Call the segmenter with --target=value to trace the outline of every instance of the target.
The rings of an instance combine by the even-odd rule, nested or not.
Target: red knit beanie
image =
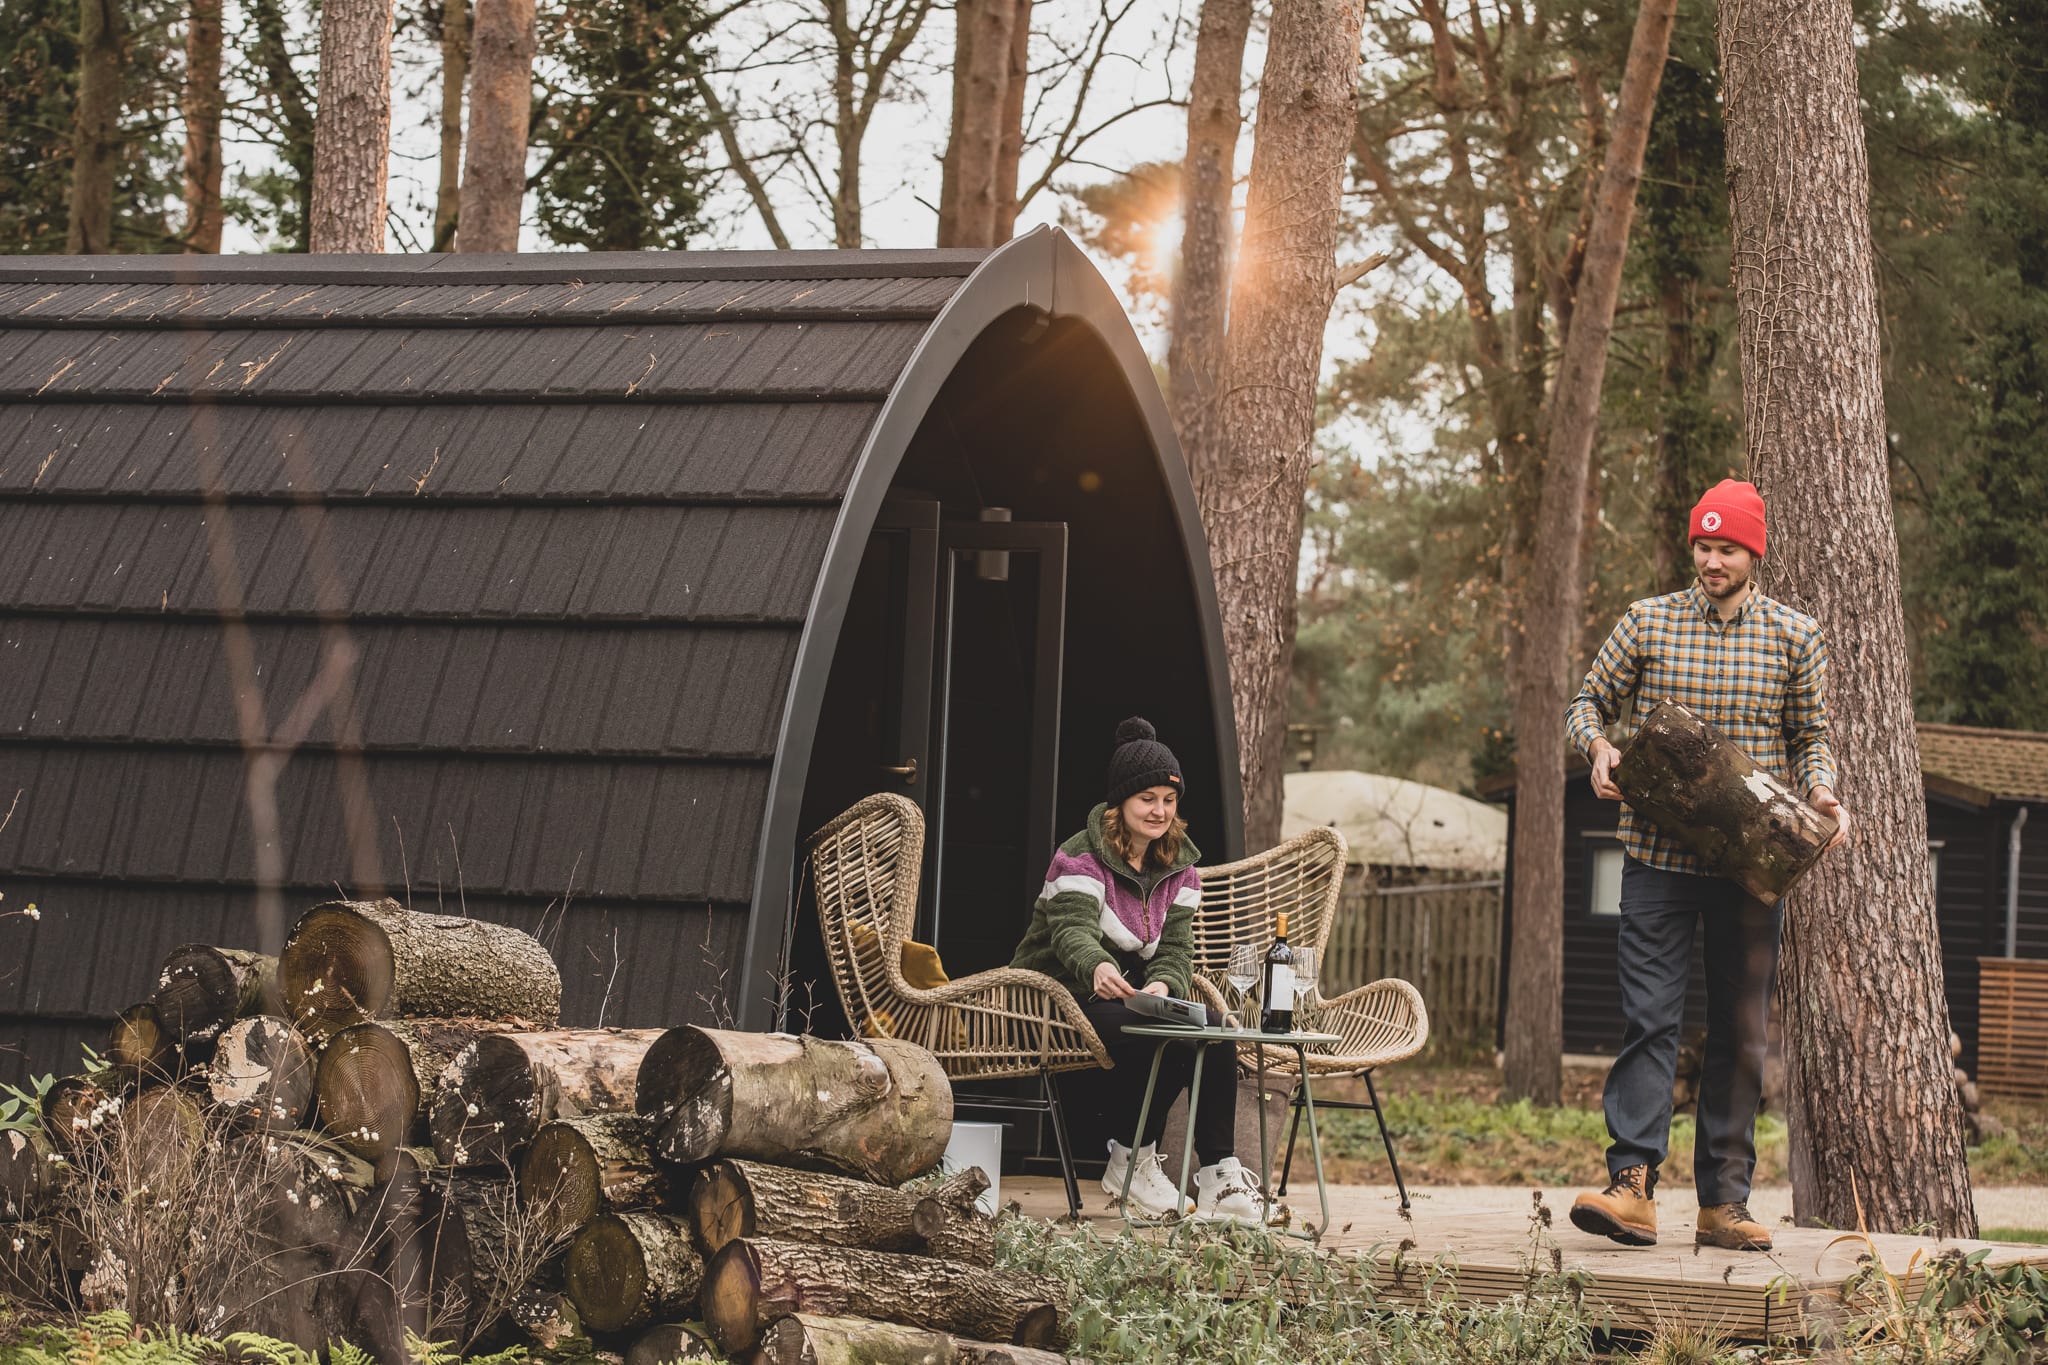
[[[1705,537],[1731,541],[1746,548],[1761,560],[1766,554],[1766,518],[1764,501],[1753,484],[1727,478],[1705,493],[1692,510],[1689,525],[1689,541]]]

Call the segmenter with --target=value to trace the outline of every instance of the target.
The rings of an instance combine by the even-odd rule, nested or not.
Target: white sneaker
[[[1131,1169],[1127,1212],[1146,1219],[1161,1219],[1173,1214],[1178,1206],[1185,1208],[1176,1186],[1166,1175],[1156,1145],[1147,1145],[1137,1150],[1135,1168],[1131,1170],[1132,1150],[1112,1140],[1108,1144],[1110,1155],[1102,1182],[1103,1189],[1114,1198],[1123,1197],[1126,1170]]]
[[[1268,1203],[1260,1188],[1259,1179],[1233,1156],[1197,1171],[1195,1179],[1197,1194],[1196,1219],[1206,1222],[1230,1221],[1250,1226],[1265,1226],[1270,1215]]]

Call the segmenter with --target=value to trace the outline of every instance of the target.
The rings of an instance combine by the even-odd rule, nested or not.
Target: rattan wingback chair
[[[807,849],[821,928],[833,977],[849,1021],[860,1035],[901,1038],[928,1049],[954,1081],[1038,1076],[1039,1099],[955,1093],[955,1106],[1044,1112],[1051,1119],[1072,1215],[1079,1217],[1078,1186],[1053,1073],[1112,1064],[1105,1047],[1072,995],[1053,978],[1035,971],[999,967],[924,990],[907,983],[901,968],[902,948],[915,922],[925,829],[919,806],[898,794],[880,793],[863,799],[813,835]]]
[[[1251,858],[1202,870],[1202,903],[1195,922],[1198,990],[1222,1009],[1222,987],[1233,943],[1269,941],[1279,911],[1289,912],[1289,942],[1323,952],[1337,911],[1346,859],[1346,843],[1334,828],[1316,828]],[[1309,1004],[1296,1009],[1297,1028],[1339,1036],[1340,1042],[1307,1051],[1309,1076],[1363,1078],[1371,1101],[1318,1100],[1319,1108],[1370,1109],[1375,1115],[1404,1209],[1409,1202],[1372,1077],[1373,1070],[1417,1054],[1428,1040],[1428,1019],[1421,996],[1409,982],[1390,978],[1365,985],[1328,1000],[1312,992]],[[1278,1191],[1284,1194],[1304,1103],[1296,1057],[1284,1049],[1266,1049],[1266,1074],[1296,1078],[1290,1103],[1294,1113]],[[1241,1048],[1241,1064],[1248,1070],[1257,1064],[1254,1047]]]

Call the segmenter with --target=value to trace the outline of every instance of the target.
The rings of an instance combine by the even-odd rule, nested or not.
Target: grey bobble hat
[[[1154,786],[1168,786],[1178,791],[1185,791],[1181,766],[1171,750],[1157,739],[1155,728],[1143,718],[1132,717],[1119,724],[1114,735],[1115,748],[1108,766],[1106,801],[1111,806],[1117,806],[1134,794]]]

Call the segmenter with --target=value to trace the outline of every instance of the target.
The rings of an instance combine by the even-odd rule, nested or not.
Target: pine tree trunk
[[[216,1039],[236,1019],[255,1014],[282,1012],[276,980],[277,959],[249,950],[190,944],[175,948],[162,964],[153,1000],[159,1016],[175,1043],[189,1049]]]
[[[538,941],[517,929],[464,917],[414,913],[387,899],[371,902],[331,902],[314,907],[299,919],[279,958],[278,981],[285,1009],[308,1036],[321,1039],[341,1027],[388,1016],[518,1021],[529,1027],[550,1028],[558,1021],[561,985],[558,967]]]
[[[456,248],[464,252],[516,252],[526,180],[526,164],[532,96],[532,66],[537,43],[535,0],[479,0],[472,12],[470,122],[463,164]]]
[[[998,168],[1003,142],[1002,120],[1012,49],[1013,0],[959,0],[955,13],[954,106],[951,137],[945,155],[939,215],[941,247],[993,247],[998,200]]]
[[[1022,1346],[977,1341],[895,1324],[793,1313],[775,1321],[762,1336],[758,1359],[765,1365],[1068,1365],[1070,1357]]]
[[[390,142],[390,67],[393,26],[392,0],[324,0],[320,13],[320,70],[316,111],[310,240],[312,252],[377,253],[384,249],[387,172]]]
[[[1197,38],[1181,189],[1182,236],[1171,306],[1172,329],[1168,352],[1168,396],[1181,449],[1198,489],[1207,486],[1217,475],[1216,418],[1224,383],[1225,340],[1232,257],[1232,208],[1235,155],[1240,134],[1243,62],[1252,9],[1251,0],[1203,0]]]
[[[765,1239],[743,1239],[728,1244],[705,1269],[700,1308],[713,1340],[730,1356],[755,1347],[771,1322],[792,1312],[868,1318],[976,1338],[1037,1347],[1057,1346],[1064,1332],[1065,1292],[1057,1281],[1036,1276],[971,1267],[923,1257]]]
[[[1851,840],[1804,882],[1788,904],[1779,984],[1793,1122],[1794,1211],[1801,1222],[1856,1228],[1890,1232],[1929,1218],[1943,1236],[1975,1232],[1961,1110],[1947,1050],[1949,1028],[1932,891],[1887,456],[1878,305],[1869,220],[1869,180],[1857,87],[1857,53],[1850,0],[1722,0],[1720,29],[1749,466],[1769,505],[1772,535],[1764,582],[1772,594],[1817,617],[1835,651],[1826,701]]]
[[[1246,804],[1246,841],[1254,849],[1279,843],[1286,711],[1297,614],[1297,582],[1306,485],[1314,454],[1315,404],[1324,331],[1335,292],[1335,263],[1342,185],[1358,82],[1363,0],[1302,0],[1276,7],[1269,34],[1240,261],[1233,286],[1226,359],[1228,382],[1219,406],[1220,457],[1214,475],[1197,486],[1218,584],[1224,639],[1229,658]]]
[[[464,91],[468,75],[470,48],[468,0],[444,0],[442,23],[442,74],[438,178],[433,251],[450,251],[457,231],[460,191],[460,167],[463,142]]]
[[[79,38],[80,63],[72,133],[73,172],[66,252],[73,254],[105,254],[112,251],[113,188],[120,151],[120,131],[123,35],[120,8],[115,0],[81,0]]]
[[[928,1193],[914,1193],[831,1175],[728,1159],[704,1167],[691,1182],[688,1200],[689,1216],[699,1245],[711,1255],[738,1238],[762,1237],[886,1251],[913,1252],[981,1265],[993,1264],[993,1237],[975,1237],[976,1230],[992,1227],[992,1220],[976,1216],[973,1222],[959,1217],[962,1203],[969,1211],[988,1180],[975,1168],[979,1181],[956,1177]]]
[[[589,1029],[496,1034],[479,1037],[453,1058],[439,1079],[429,1114],[434,1146],[441,1161],[455,1167],[508,1166],[542,1125],[558,1117],[631,1110],[640,1061],[662,1030]]]
[[[1016,221],[1021,207],[1018,199],[1021,160],[1025,131],[1024,127],[1033,9],[1033,0],[1009,0],[1014,10],[1010,26],[1011,48],[1005,82],[994,187],[995,207],[991,245],[1000,245],[1014,237]]]
[[[835,1171],[884,1184],[896,1185],[936,1167],[950,1138],[953,1112],[951,1084],[930,1053],[912,1044],[889,1039],[842,1042],[684,1026],[666,1032],[642,1059],[635,1108],[655,1124],[657,1151],[672,1161],[699,1162],[723,1155]]]
[[[1582,553],[1590,468],[1607,356],[1649,128],[1675,19],[1676,0],[1642,0],[1610,131],[1549,414],[1537,524],[1549,530],[1540,567],[1522,576],[1521,645],[1512,658],[1518,789],[1528,798],[1515,802],[1514,899],[1503,1078],[1505,1094],[1552,1106],[1561,1094],[1564,822],[1565,739],[1562,726],[1580,639],[1585,587]]]
[[[181,100],[185,131],[183,182],[186,250],[193,252],[220,253],[225,219],[221,197],[222,165],[220,130],[223,102],[221,83],[222,55],[222,0],[190,0],[185,43],[185,82]]]

